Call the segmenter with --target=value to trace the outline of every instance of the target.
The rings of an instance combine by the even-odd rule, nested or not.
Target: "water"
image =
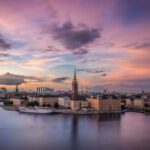
[[[150,150],[150,116],[145,115],[140,113],[129,112],[122,115],[96,115],[86,116],[82,115],[78,116],[74,115],[63,115],[59,114],[55,115],[35,115],[21,114],[18,112],[6,111],[0,108],[0,150],[64,150],[124,150]]]

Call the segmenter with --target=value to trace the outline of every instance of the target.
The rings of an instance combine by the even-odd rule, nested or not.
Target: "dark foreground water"
[[[150,150],[150,117],[143,114],[137,113],[126,113],[122,115],[98,115],[86,116],[82,115],[78,116],[72,115],[63,115],[59,114],[55,115],[36,115],[20,114],[17,112],[6,111],[0,108],[0,150],[55,150],[59,149],[64,150],[122,150]]]

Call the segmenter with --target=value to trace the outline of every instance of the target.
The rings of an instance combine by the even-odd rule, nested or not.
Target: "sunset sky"
[[[0,0],[0,87],[14,88],[16,83],[20,83],[20,88],[25,89],[34,89],[39,86],[52,87],[56,89],[70,89],[71,85],[74,67],[76,67],[77,71],[78,80],[80,88],[89,88],[92,90],[99,90],[107,89],[111,91],[132,92],[142,91],[142,87],[146,91],[150,91],[150,0]]]

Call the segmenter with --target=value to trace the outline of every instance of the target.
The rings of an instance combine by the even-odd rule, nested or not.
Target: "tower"
[[[72,100],[77,100],[78,98],[78,83],[76,77],[76,68],[74,71],[74,77],[72,83]]]
[[[16,93],[18,93],[19,89],[18,88],[18,84],[16,84]]]

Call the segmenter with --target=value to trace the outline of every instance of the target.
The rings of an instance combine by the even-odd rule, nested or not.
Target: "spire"
[[[74,80],[76,80],[76,67],[74,70]]]
[[[18,93],[18,84],[16,84],[16,93]]]
[[[78,98],[78,83],[76,77],[76,67],[74,70],[74,75],[72,85],[72,98],[73,100],[77,100]]]

